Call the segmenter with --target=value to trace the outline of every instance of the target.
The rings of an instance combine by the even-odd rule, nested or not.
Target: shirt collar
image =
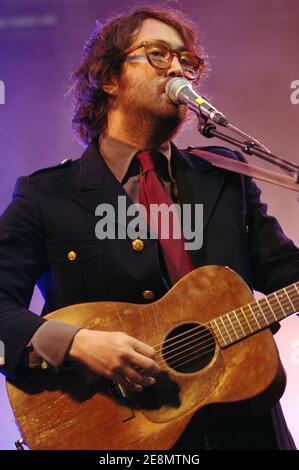
[[[143,149],[138,149],[128,144],[118,140],[108,135],[99,138],[99,150],[105,162],[116,178],[120,182],[122,182],[135,155]],[[158,148],[156,149],[167,158],[169,175],[172,181],[174,181],[170,161],[171,163],[171,148],[170,141],[167,141]]]

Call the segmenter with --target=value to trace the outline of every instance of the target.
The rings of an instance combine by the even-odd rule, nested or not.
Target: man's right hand
[[[161,370],[155,360],[155,352],[154,348],[124,333],[118,332],[94,331],[96,330],[81,329],[76,334],[68,354],[68,357],[85,365],[92,371],[122,385],[126,390],[140,392],[145,387],[155,384],[155,378]]]

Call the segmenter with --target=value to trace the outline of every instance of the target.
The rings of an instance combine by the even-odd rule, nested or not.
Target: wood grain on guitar
[[[111,331],[123,331],[154,347],[156,351],[156,360],[162,369],[156,384],[139,393],[125,393],[109,380],[102,378],[91,384],[86,383],[76,371],[54,374],[47,371],[30,370],[22,380],[7,383],[9,397],[17,420],[25,440],[31,449],[170,449],[176,442],[195,413],[200,417],[201,412],[218,407],[234,415],[234,405],[245,412],[253,409],[258,413],[270,408],[282,396],[285,386],[285,373],[269,326],[299,310],[299,282],[274,293],[259,301],[255,300],[249,288],[239,276],[227,267],[217,266],[205,266],[192,271],[178,282],[164,297],[148,305],[131,304],[122,302],[102,302],[84,303],[66,307],[49,314],[46,318],[54,319],[92,329]]]

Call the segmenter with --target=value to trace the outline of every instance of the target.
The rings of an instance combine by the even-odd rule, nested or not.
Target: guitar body
[[[119,388],[110,381],[100,377],[96,383],[88,384],[77,371],[65,372],[56,375],[48,371],[31,369],[22,381],[6,382],[12,407],[25,441],[31,449],[170,449],[178,439],[194,414],[208,405],[216,404],[226,407],[230,404],[242,402],[259,412],[269,409],[282,396],[285,386],[285,375],[272,334],[268,328],[225,348],[219,346],[209,322],[223,314],[254,301],[251,291],[242,279],[229,268],[218,266],[206,266],[192,271],[182,279],[161,299],[148,305],[142,305],[117,302],[102,302],[84,303],[63,308],[50,314],[45,318],[54,319],[95,330],[122,331],[150,345],[155,346],[162,372],[155,385],[146,389],[140,394],[133,393],[123,397]],[[201,354],[191,362],[174,358],[178,339],[197,326],[204,341]],[[180,346],[188,352],[190,340],[183,339]]]

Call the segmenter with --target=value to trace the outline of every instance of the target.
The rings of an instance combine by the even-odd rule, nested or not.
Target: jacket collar
[[[226,179],[224,172],[215,168],[207,161],[190,154],[187,150],[180,150],[171,142],[171,162],[173,173],[177,182],[181,203],[198,204],[203,204],[203,208],[204,228],[208,222]],[[111,204],[116,208],[118,203],[118,196],[124,196],[127,208],[132,202],[120,183],[115,177],[103,158],[99,153],[97,141],[94,141],[87,147],[80,160],[79,192],[72,195],[73,199],[82,206],[94,212],[98,204],[103,203]]]
[[[180,196],[180,201],[185,204],[203,204],[203,229],[207,225],[226,179],[224,172],[220,171],[211,165],[209,162],[189,153],[188,150],[179,150],[174,144],[172,148],[173,163],[175,170],[175,174]]]
[[[80,191],[91,190],[103,187],[103,184],[106,179],[110,180],[113,174],[102,155],[99,152],[97,141],[96,140],[88,145],[80,160],[80,165],[79,188]],[[172,171],[176,178],[177,178],[176,172],[180,175],[185,172],[192,174],[193,172],[197,175],[211,171],[212,165],[207,161],[189,154],[188,150],[179,150],[174,143],[171,143],[171,163]]]
[[[90,143],[84,152],[80,160],[79,190],[80,191],[84,191],[97,189],[102,187],[106,176],[108,175],[110,171],[106,163],[99,153],[98,148],[97,142],[96,140]]]
[[[99,138],[99,151],[102,157],[118,181],[122,183],[132,161],[138,152],[142,152],[147,149],[139,149],[106,134],[105,134]],[[163,154],[170,165],[171,147],[169,140],[159,147],[154,149]],[[171,174],[171,169],[169,168],[170,176]]]

